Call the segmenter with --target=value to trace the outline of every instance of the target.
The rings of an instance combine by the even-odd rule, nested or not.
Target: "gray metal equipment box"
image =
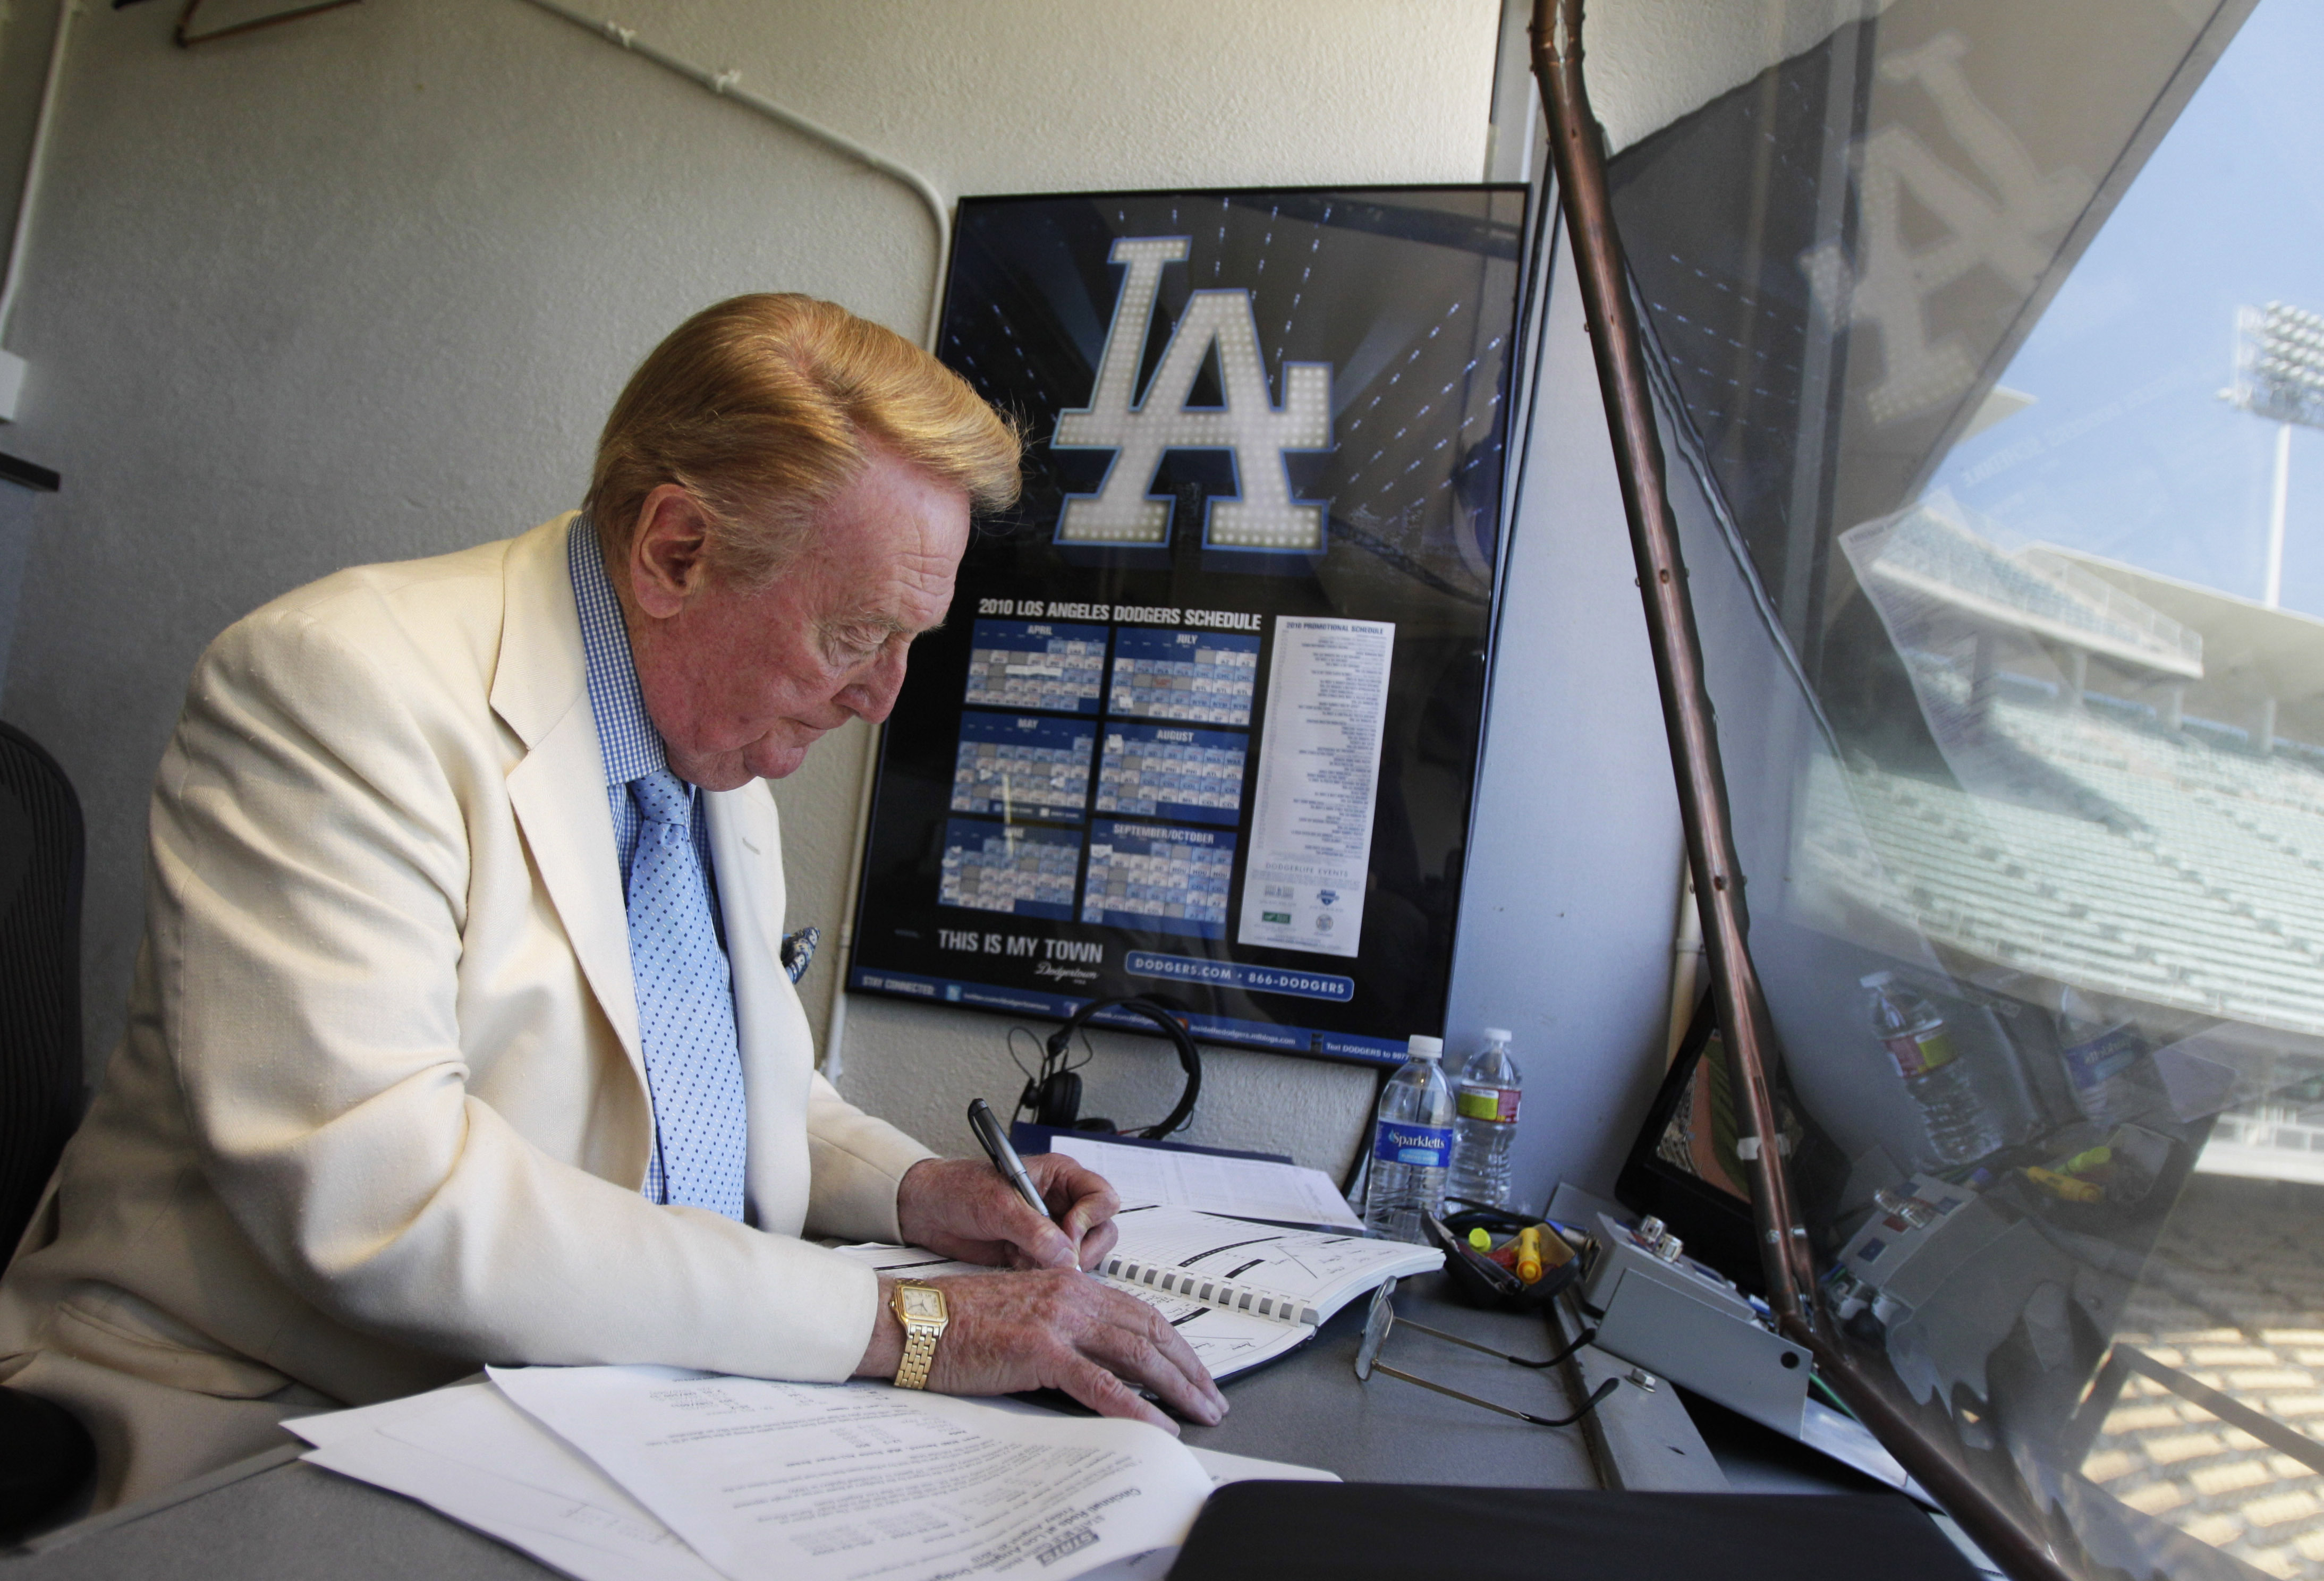
[[[1596,1215],[1598,1253],[1579,1292],[1582,1304],[1598,1319],[1595,1346],[1794,1439],[1800,1438],[1812,1364],[1807,1351],[1769,1331],[1752,1303],[1729,1281],[1683,1255],[1667,1261],[1633,1229],[1609,1214]]]

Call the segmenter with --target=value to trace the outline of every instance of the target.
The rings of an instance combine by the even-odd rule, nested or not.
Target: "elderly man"
[[[912,639],[945,615],[975,507],[1004,505],[1018,490],[1015,436],[957,377],[904,340],[820,301],[764,295],[719,304],[683,326],[641,366],[609,418],[584,510],[512,538],[433,560],[350,570],[285,596],[230,628],[200,659],[152,798],[148,920],[124,1040],[0,1290],[0,1351],[12,1385],[67,1404],[98,1439],[102,1507],[265,1447],[285,1416],[429,1388],[486,1363],[660,1363],[807,1381],[868,1375],[966,1393],[1060,1386],[1101,1411],[1168,1423],[1138,1391],[1205,1422],[1225,1404],[1184,1340],[1148,1308],[1078,1273],[1112,1242],[1113,1194],[1062,1157],[1032,1161],[1056,1222],[1032,1212],[983,1162],[945,1161],[844,1102],[813,1069],[807,1024],[777,954],[785,906],[777,810],[764,779],[788,775],[824,732],[890,711]],[[1021,1269],[905,1291],[800,1236],[914,1240],[955,1256]]]

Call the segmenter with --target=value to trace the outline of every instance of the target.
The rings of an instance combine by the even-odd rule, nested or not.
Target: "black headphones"
[[[1039,1076],[1028,1079],[1018,1102],[1018,1112],[1032,1108],[1036,1125],[1060,1129],[1111,1130],[1110,1121],[1079,1119],[1083,1084],[1080,1075],[1067,1065],[1072,1037],[1097,1015],[1110,1009],[1128,1010],[1148,1020],[1175,1044],[1186,1082],[1176,1106],[1163,1120],[1133,1134],[1148,1139],[1159,1139],[1182,1127],[1190,1118],[1199,1095],[1202,1075],[1200,1053],[1185,1024],[1167,1007],[1149,998],[1131,997],[1094,1000],[1075,1012],[1046,1041]]]

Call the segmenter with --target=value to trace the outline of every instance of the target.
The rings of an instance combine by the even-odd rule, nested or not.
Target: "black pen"
[[[990,1106],[982,1098],[973,1100],[966,1114],[972,1128],[996,1170],[1009,1181],[1031,1208],[1044,1218],[1052,1217],[1021,1161]]]

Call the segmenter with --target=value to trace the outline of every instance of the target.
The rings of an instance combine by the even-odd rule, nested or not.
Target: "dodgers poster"
[[[946,625],[914,644],[905,689],[886,728],[848,979],[850,989],[1036,1017],[1060,1017],[1091,998],[1139,993],[1173,1007],[1204,1041],[1342,1060],[1396,1062],[1409,1033],[1441,1031],[1476,765],[1501,538],[1518,297],[1528,241],[1523,189],[1469,187],[987,198],[962,202],[938,352],[1027,436],[1027,492],[1009,519],[985,524],[967,552]]]

